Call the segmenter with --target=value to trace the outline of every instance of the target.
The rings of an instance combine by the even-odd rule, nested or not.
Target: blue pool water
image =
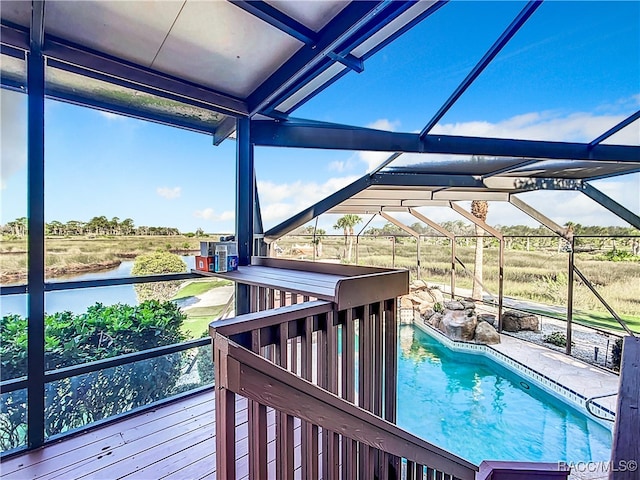
[[[410,325],[400,326],[398,373],[398,425],[424,439],[476,464],[484,460],[503,460],[553,462],[609,461],[612,437],[608,429],[484,356],[450,351],[431,336]]]

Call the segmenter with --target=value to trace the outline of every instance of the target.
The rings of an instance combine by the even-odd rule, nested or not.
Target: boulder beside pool
[[[480,320],[476,327],[474,339],[477,343],[488,344],[496,344],[500,343],[500,336],[493,326],[486,322]]]
[[[538,316],[530,313],[512,310],[508,310],[503,314],[502,321],[502,329],[509,332],[517,332],[525,330],[528,331],[539,331],[539,320]]]

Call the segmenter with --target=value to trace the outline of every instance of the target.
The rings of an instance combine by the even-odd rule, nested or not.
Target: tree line
[[[77,236],[92,235],[101,236],[110,235],[115,236],[138,235],[181,235],[180,231],[176,227],[140,226],[136,227],[133,219],[129,218],[122,220],[118,217],[114,217],[110,220],[105,216],[95,216],[88,221],[70,220],[65,223],[55,220],[45,223],[45,234],[55,236]],[[28,222],[26,217],[21,217],[1,226],[2,234],[9,235],[19,238],[26,236],[28,233]]]

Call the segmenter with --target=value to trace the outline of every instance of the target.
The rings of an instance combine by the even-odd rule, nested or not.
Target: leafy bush
[[[186,272],[187,266],[183,260],[177,255],[166,251],[157,251],[155,252],[141,255],[136,258],[132,270],[132,275],[148,275]],[[136,294],[139,302],[153,299],[163,301],[170,300],[177,292],[181,283],[177,281],[170,281],[168,282],[161,282],[135,285]]]
[[[180,342],[186,339],[180,329],[186,317],[173,302],[147,301],[137,306],[121,305],[105,306],[99,303],[89,307],[86,313],[75,315],[69,311],[45,316],[45,369],[52,370]],[[181,374],[182,354],[177,353],[95,372],[45,384],[45,434],[50,436],[159,400],[173,394]],[[19,315],[3,316],[0,325],[1,380],[27,375],[27,321]],[[0,403],[0,446],[5,450],[18,446],[24,437],[24,422],[26,418],[26,390],[21,390],[2,395]]]
[[[616,262],[625,261],[640,261],[640,257],[628,251],[624,250],[620,250],[614,249],[598,257],[598,259],[603,260]]]
[[[561,347],[566,347],[567,343],[566,335],[561,332],[554,332],[545,336],[543,339],[544,342],[552,344]],[[573,341],[572,344],[573,346]]]

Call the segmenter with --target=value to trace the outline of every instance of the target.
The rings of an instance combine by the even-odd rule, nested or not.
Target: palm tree
[[[352,261],[351,260],[351,256],[353,240],[354,226],[362,222],[362,218],[360,216],[353,214],[347,214],[342,217],[341,216],[333,227],[336,230],[343,230],[345,246],[345,251],[347,246],[347,237],[349,237],[349,244],[348,249],[346,252],[346,257],[348,262]]]
[[[483,240],[484,230],[476,225],[476,248],[474,268],[474,278],[472,294],[472,298],[476,300],[482,300],[482,288],[481,284],[483,277]],[[477,218],[484,222],[486,221],[488,210],[488,201],[473,200],[471,206],[471,213]]]

